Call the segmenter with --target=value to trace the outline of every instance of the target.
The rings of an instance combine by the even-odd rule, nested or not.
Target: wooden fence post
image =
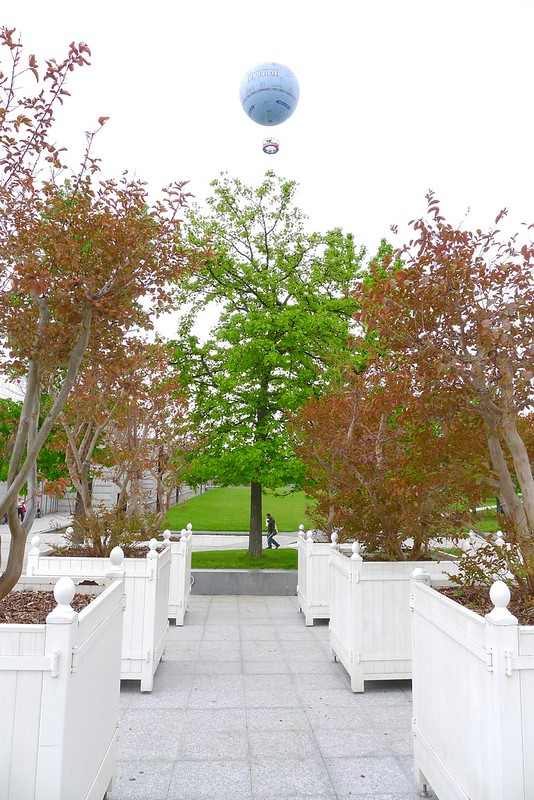
[[[412,685],[417,686],[419,678],[418,675],[419,670],[424,670],[424,654],[417,654],[417,645],[415,633],[415,627],[412,619],[411,627],[412,657]],[[412,616],[414,612],[414,598],[413,581],[424,583],[425,585],[430,586],[431,582],[431,577],[429,573],[425,572],[423,568],[419,567],[414,569],[411,575],[410,606]],[[420,770],[414,752],[414,775],[416,780],[422,787],[421,797],[430,797],[428,790],[427,779]],[[415,737],[415,727],[417,722],[415,706],[412,713],[412,736]]]
[[[361,554],[361,546],[359,542],[355,541],[352,546],[352,555],[350,559],[350,572],[349,579],[351,591],[350,604],[353,611],[352,622],[352,636],[353,648],[352,657],[353,665],[351,677],[351,688],[353,692],[364,692],[364,664],[361,658],[364,650],[363,631],[364,627],[363,622],[363,584],[361,580],[363,565],[363,560]]]
[[[41,553],[40,548],[41,540],[39,536],[35,535],[31,540],[31,544],[32,546],[28,553],[27,560],[26,575],[32,576],[38,573],[38,568],[40,553]]]
[[[39,800],[56,800],[65,796],[62,785],[64,771],[62,767],[66,737],[67,709],[71,684],[71,656],[77,632],[78,613],[74,611],[70,605],[75,593],[75,587],[71,578],[61,577],[56,584],[53,592],[58,606],[46,617],[46,655],[51,657],[56,668],[43,675],[43,684],[42,707],[47,712],[42,715],[39,736],[39,752],[37,768],[35,797]]]
[[[490,756],[491,784],[494,789],[491,800],[507,800],[512,797],[516,800],[525,800],[523,738],[522,740],[520,678],[519,671],[514,669],[514,660],[519,655],[518,621],[510,612],[507,607],[510,600],[510,591],[503,581],[497,581],[491,586],[490,595],[494,608],[486,617],[486,644],[491,660],[488,701],[491,705],[492,730],[488,732],[490,739]]]
[[[105,576],[111,578],[124,578],[125,573],[124,562],[124,552],[118,545],[112,549],[109,557],[111,564],[111,568],[106,571]]]

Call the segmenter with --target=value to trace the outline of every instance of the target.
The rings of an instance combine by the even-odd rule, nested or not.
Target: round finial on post
[[[192,523],[188,523],[186,527],[187,531],[190,532],[191,532],[193,528]]]
[[[171,533],[169,529],[165,529],[162,535],[165,542],[167,543],[170,541]]]
[[[431,579],[431,575],[422,568],[420,567],[415,567],[411,574],[412,579],[416,581],[423,582],[430,586]]]
[[[310,530],[308,530],[306,536],[306,540],[309,542],[313,542],[313,532],[310,528]]]
[[[72,624],[78,617],[78,613],[71,606],[75,593],[75,587],[74,583],[70,577],[64,576],[59,579],[54,588],[54,596],[57,604],[55,608],[47,615],[46,620],[47,625],[53,625]]]
[[[157,551],[158,543],[156,539],[152,538],[149,542],[149,551],[147,555],[147,558],[157,558],[158,554]]]
[[[517,620],[507,608],[511,598],[510,589],[503,581],[497,579],[493,584],[490,590],[490,598],[494,606],[491,612],[486,615],[486,619],[494,624],[517,624]]]
[[[33,556],[40,555],[40,548],[41,540],[40,536],[36,535],[32,537],[31,542],[32,547],[28,554]]]
[[[119,546],[115,546],[112,550],[109,557],[113,567],[117,569],[122,568],[124,559],[124,552]]]
[[[354,541],[352,545],[352,554],[351,559],[361,559],[361,546],[359,542],[360,541]]]
[[[338,546],[338,535],[336,531],[333,531],[331,535],[331,546],[335,548],[339,547]]]
[[[420,567],[418,567],[414,569],[412,573],[412,577],[415,579],[419,579],[419,578],[423,573],[424,575],[424,570]]]
[[[494,606],[494,607],[502,609],[507,607],[511,598],[509,587],[502,581],[496,581],[492,586],[490,590],[490,598]]]
[[[187,530],[186,528],[182,528],[180,532],[181,537],[183,537],[185,538],[187,534]]]
[[[62,611],[72,610],[70,606],[75,594],[75,585],[71,578],[64,576],[58,580],[54,588],[54,597],[56,601],[58,609]]]
[[[303,536],[305,535],[305,528],[303,524],[300,524],[298,530],[298,535]]]

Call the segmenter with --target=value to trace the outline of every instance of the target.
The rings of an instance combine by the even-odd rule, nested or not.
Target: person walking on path
[[[268,549],[272,549],[273,545],[277,550],[280,545],[274,538],[274,534],[278,533],[275,520],[270,513],[266,513],[267,537],[267,545]]]

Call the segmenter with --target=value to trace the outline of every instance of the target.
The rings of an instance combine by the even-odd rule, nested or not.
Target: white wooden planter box
[[[68,557],[40,556],[38,537],[34,537],[27,561],[27,575],[64,575],[77,579],[92,579],[104,576],[124,576],[125,595],[126,599],[122,643],[121,679],[140,680],[140,691],[151,691],[155,672],[164,652],[168,627],[168,612],[171,551],[167,546],[159,553],[155,550],[158,545],[156,539],[151,540],[147,558],[123,558],[121,548],[115,548],[110,558]]]
[[[120,644],[123,624],[124,590],[123,580],[104,581],[108,587],[79,614],[69,606],[76,588],[70,579],[62,578],[56,585],[55,594],[58,605],[48,616],[46,624],[0,624],[0,696],[1,708],[0,741],[0,798],[6,800],[101,800],[110,786],[115,769],[120,687]],[[39,588],[52,591],[54,579],[39,582]]]
[[[314,542],[312,531],[305,534],[302,527],[299,531],[297,547],[298,553],[298,578],[297,593],[299,608],[304,614],[306,626],[312,626],[315,619],[330,619],[330,566],[331,544],[327,543]]]
[[[414,576],[411,587],[411,604],[413,611],[413,714],[414,758],[416,775],[423,784],[429,784],[440,800],[532,800],[534,796],[534,626],[520,626],[507,609],[509,590],[499,581],[490,590],[495,609],[484,618],[431,588],[429,576],[422,572]]]
[[[167,529],[163,534],[165,543],[170,549],[171,554],[168,611],[168,618],[175,621],[175,625],[184,625],[185,614],[189,605],[191,590],[191,558],[193,537],[191,527],[182,531],[180,541],[170,541],[171,532]]]
[[[454,573],[456,568],[454,562],[365,562],[359,554],[359,546],[355,542],[351,558],[343,554],[336,545],[331,546],[330,563],[331,580],[330,641],[333,658],[342,662],[350,676],[352,692],[363,692],[365,681],[408,679],[412,677],[411,666],[411,618],[409,602],[411,572],[417,567],[423,567],[431,572],[435,579],[447,580],[446,573]]]

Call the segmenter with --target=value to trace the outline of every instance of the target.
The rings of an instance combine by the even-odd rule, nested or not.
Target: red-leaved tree
[[[167,283],[185,269],[178,247],[179,218],[185,199],[182,182],[168,187],[157,202],[149,202],[146,185],[124,174],[116,180],[98,179],[99,163],[91,154],[93,134],[88,135],[87,148],[80,169],[72,171],[63,166],[63,152],[51,142],[55,110],[67,94],[66,79],[76,67],[87,64],[88,46],[71,44],[67,57],[59,64],[50,59],[41,70],[34,55],[26,56],[12,29],[0,28],[0,340],[4,357],[3,374],[24,379],[25,397],[8,470],[6,494],[0,505],[0,514],[7,513],[11,537],[10,553],[0,578],[0,598],[14,586],[21,573],[26,535],[33,521],[36,505],[31,501],[23,525],[18,521],[16,499],[26,483],[30,499],[36,494],[36,460],[70,392],[83,361],[98,361],[100,354],[111,352],[131,329],[151,328],[150,315],[168,307]],[[55,399],[40,418],[40,398],[48,388]],[[35,80],[43,82],[36,94],[30,85]]]
[[[316,501],[317,522],[330,533],[335,528],[342,538],[354,537],[364,544],[368,553],[396,560],[418,559],[427,555],[432,538],[446,535],[470,521],[470,511],[484,493],[484,476],[487,471],[480,428],[470,425],[464,414],[457,414],[453,397],[447,405],[435,406],[420,394],[410,372],[404,373],[391,365],[384,355],[361,374],[354,376],[338,389],[310,402],[296,420],[296,429],[300,444],[298,451],[306,466],[307,491]],[[409,539],[413,540],[410,548],[403,544]]]
[[[523,574],[516,576],[521,589],[534,596],[534,480],[532,472],[532,425],[527,422],[532,415],[534,395],[534,248],[532,240],[532,224],[513,237],[504,237],[496,227],[486,232],[463,230],[447,223],[440,212],[438,201],[429,193],[427,217],[413,221],[414,238],[396,254],[372,267],[371,279],[358,295],[360,306],[359,318],[367,330],[374,332],[378,346],[401,366],[415,368],[422,391],[437,402],[454,388],[458,401],[458,409],[472,420],[472,426],[482,423],[491,466],[490,477],[494,493],[501,499],[509,541],[521,554]],[[497,227],[507,212],[502,212],[494,222]]]

